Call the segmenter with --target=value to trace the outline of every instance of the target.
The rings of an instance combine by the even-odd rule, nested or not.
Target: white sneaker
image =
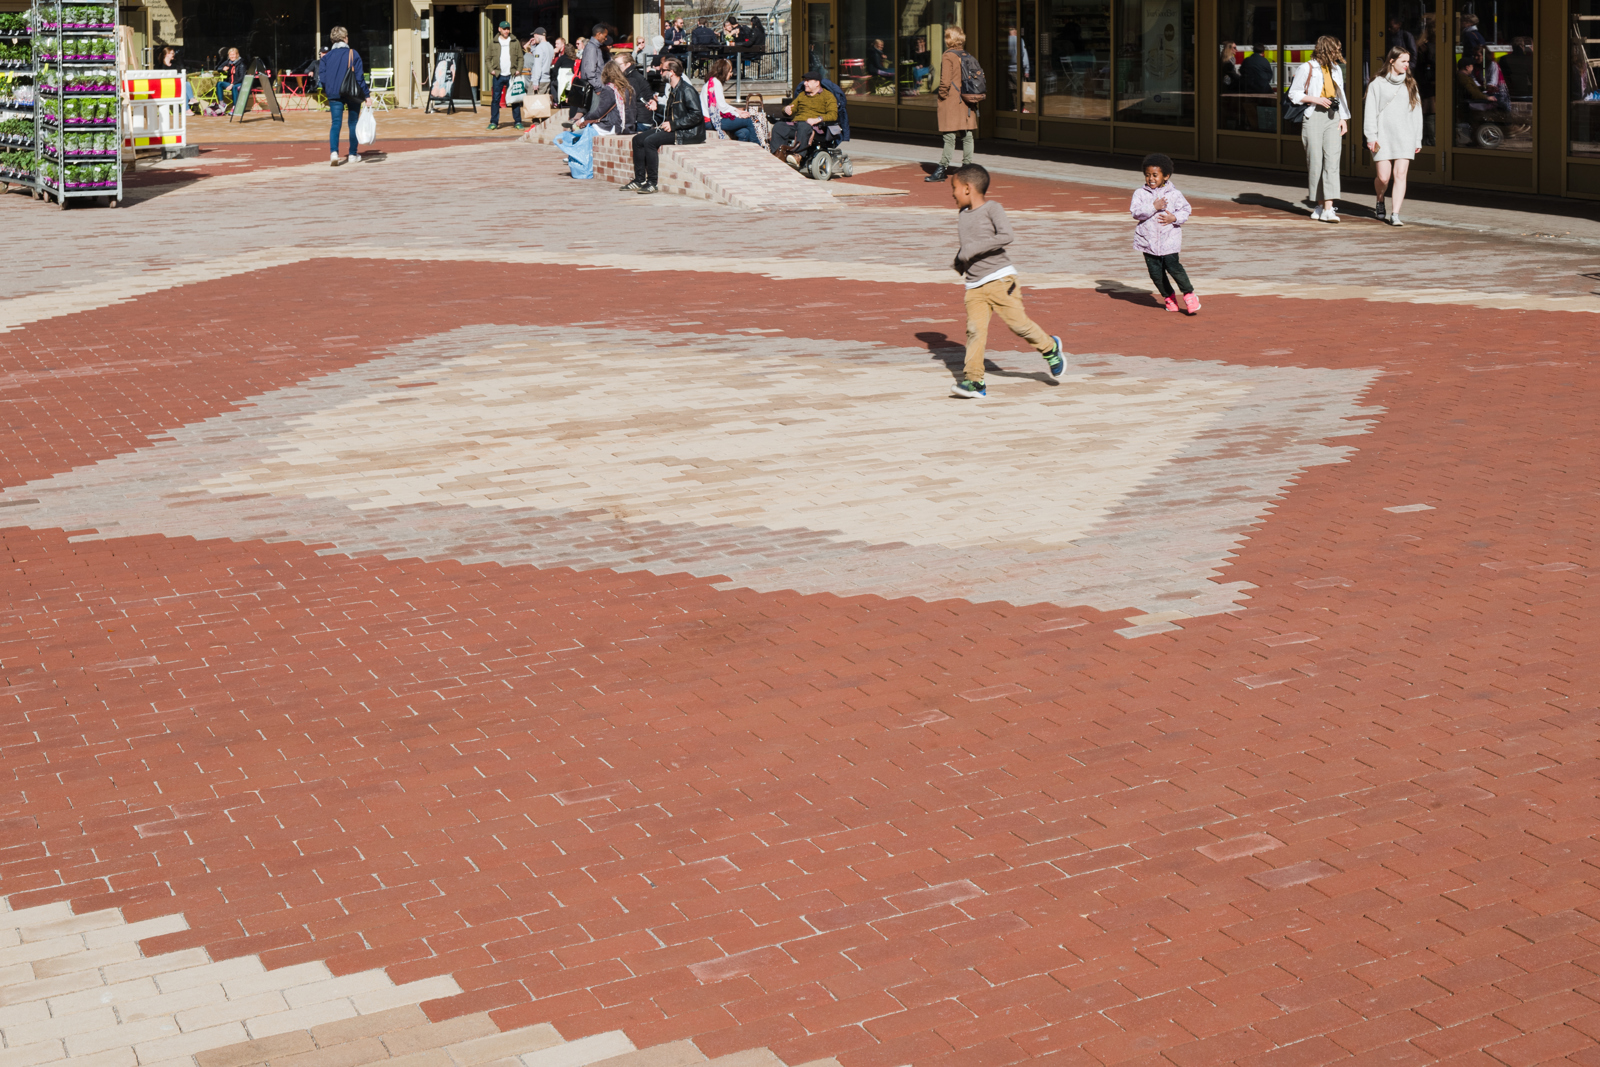
[[[1325,208],[1322,215],[1322,221],[1333,223],[1337,223],[1341,221],[1338,215],[1336,208]]]
[[[1314,207],[1311,212],[1310,219],[1314,221],[1322,221],[1323,217],[1323,209],[1320,207]]]
[[[1378,220],[1382,221],[1386,220],[1385,202],[1382,198],[1376,199],[1375,214]]]
[[[1391,226],[1400,227],[1405,225],[1398,214],[1392,214],[1388,220]]]
[[[330,165],[336,167],[340,165],[341,159],[337,153],[330,153]]]

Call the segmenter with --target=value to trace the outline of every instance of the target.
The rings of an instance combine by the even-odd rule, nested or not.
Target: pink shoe
[[[1175,298],[1171,296],[1165,297],[1165,310],[1169,312],[1177,312],[1180,310]]]
[[[1184,305],[1188,314],[1192,315],[1197,313],[1201,308],[1201,303],[1195,294],[1191,292],[1183,295]]]

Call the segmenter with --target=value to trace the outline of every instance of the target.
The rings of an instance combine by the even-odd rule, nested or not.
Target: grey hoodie
[[[953,267],[969,284],[1006,267],[1013,265],[1004,249],[1015,238],[1003,208],[997,201],[989,200],[980,206],[961,210],[958,215],[958,231],[960,245]]]

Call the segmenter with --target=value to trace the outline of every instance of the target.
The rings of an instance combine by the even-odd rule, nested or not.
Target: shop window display
[[[1278,33],[1277,3],[1258,0],[1219,0],[1218,110],[1218,129],[1270,133],[1277,133],[1280,116],[1279,89],[1281,76],[1276,64]]]
[[[840,38],[839,82],[848,95],[893,97],[895,91],[894,32],[894,0],[839,0],[837,7]]]
[[[1090,120],[1109,120],[1111,116],[1111,59],[1110,0],[1045,0],[1040,5],[1041,35],[1039,44],[1040,86],[1040,113],[1046,116]]]
[[[1568,70],[1570,105],[1569,128],[1569,153],[1575,156],[1600,157],[1600,0],[1573,0],[1568,35]]]
[[[905,0],[900,17],[900,33],[897,65],[900,100],[905,105],[933,107],[937,105],[937,82],[943,51],[943,33],[946,26],[962,26],[962,4],[953,0]]]
[[[1117,0],[1117,51],[1115,73],[1117,120],[1122,121],[1193,128],[1195,120],[1195,0]]]

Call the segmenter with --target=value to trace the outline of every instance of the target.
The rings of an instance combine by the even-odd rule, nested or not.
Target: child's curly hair
[[[1169,156],[1159,153],[1153,153],[1144,157],[1140,167],[1141,172],[1153,166],[1159,168],[1163,175],[1170,178],[1173,172],[1173,163]]]

